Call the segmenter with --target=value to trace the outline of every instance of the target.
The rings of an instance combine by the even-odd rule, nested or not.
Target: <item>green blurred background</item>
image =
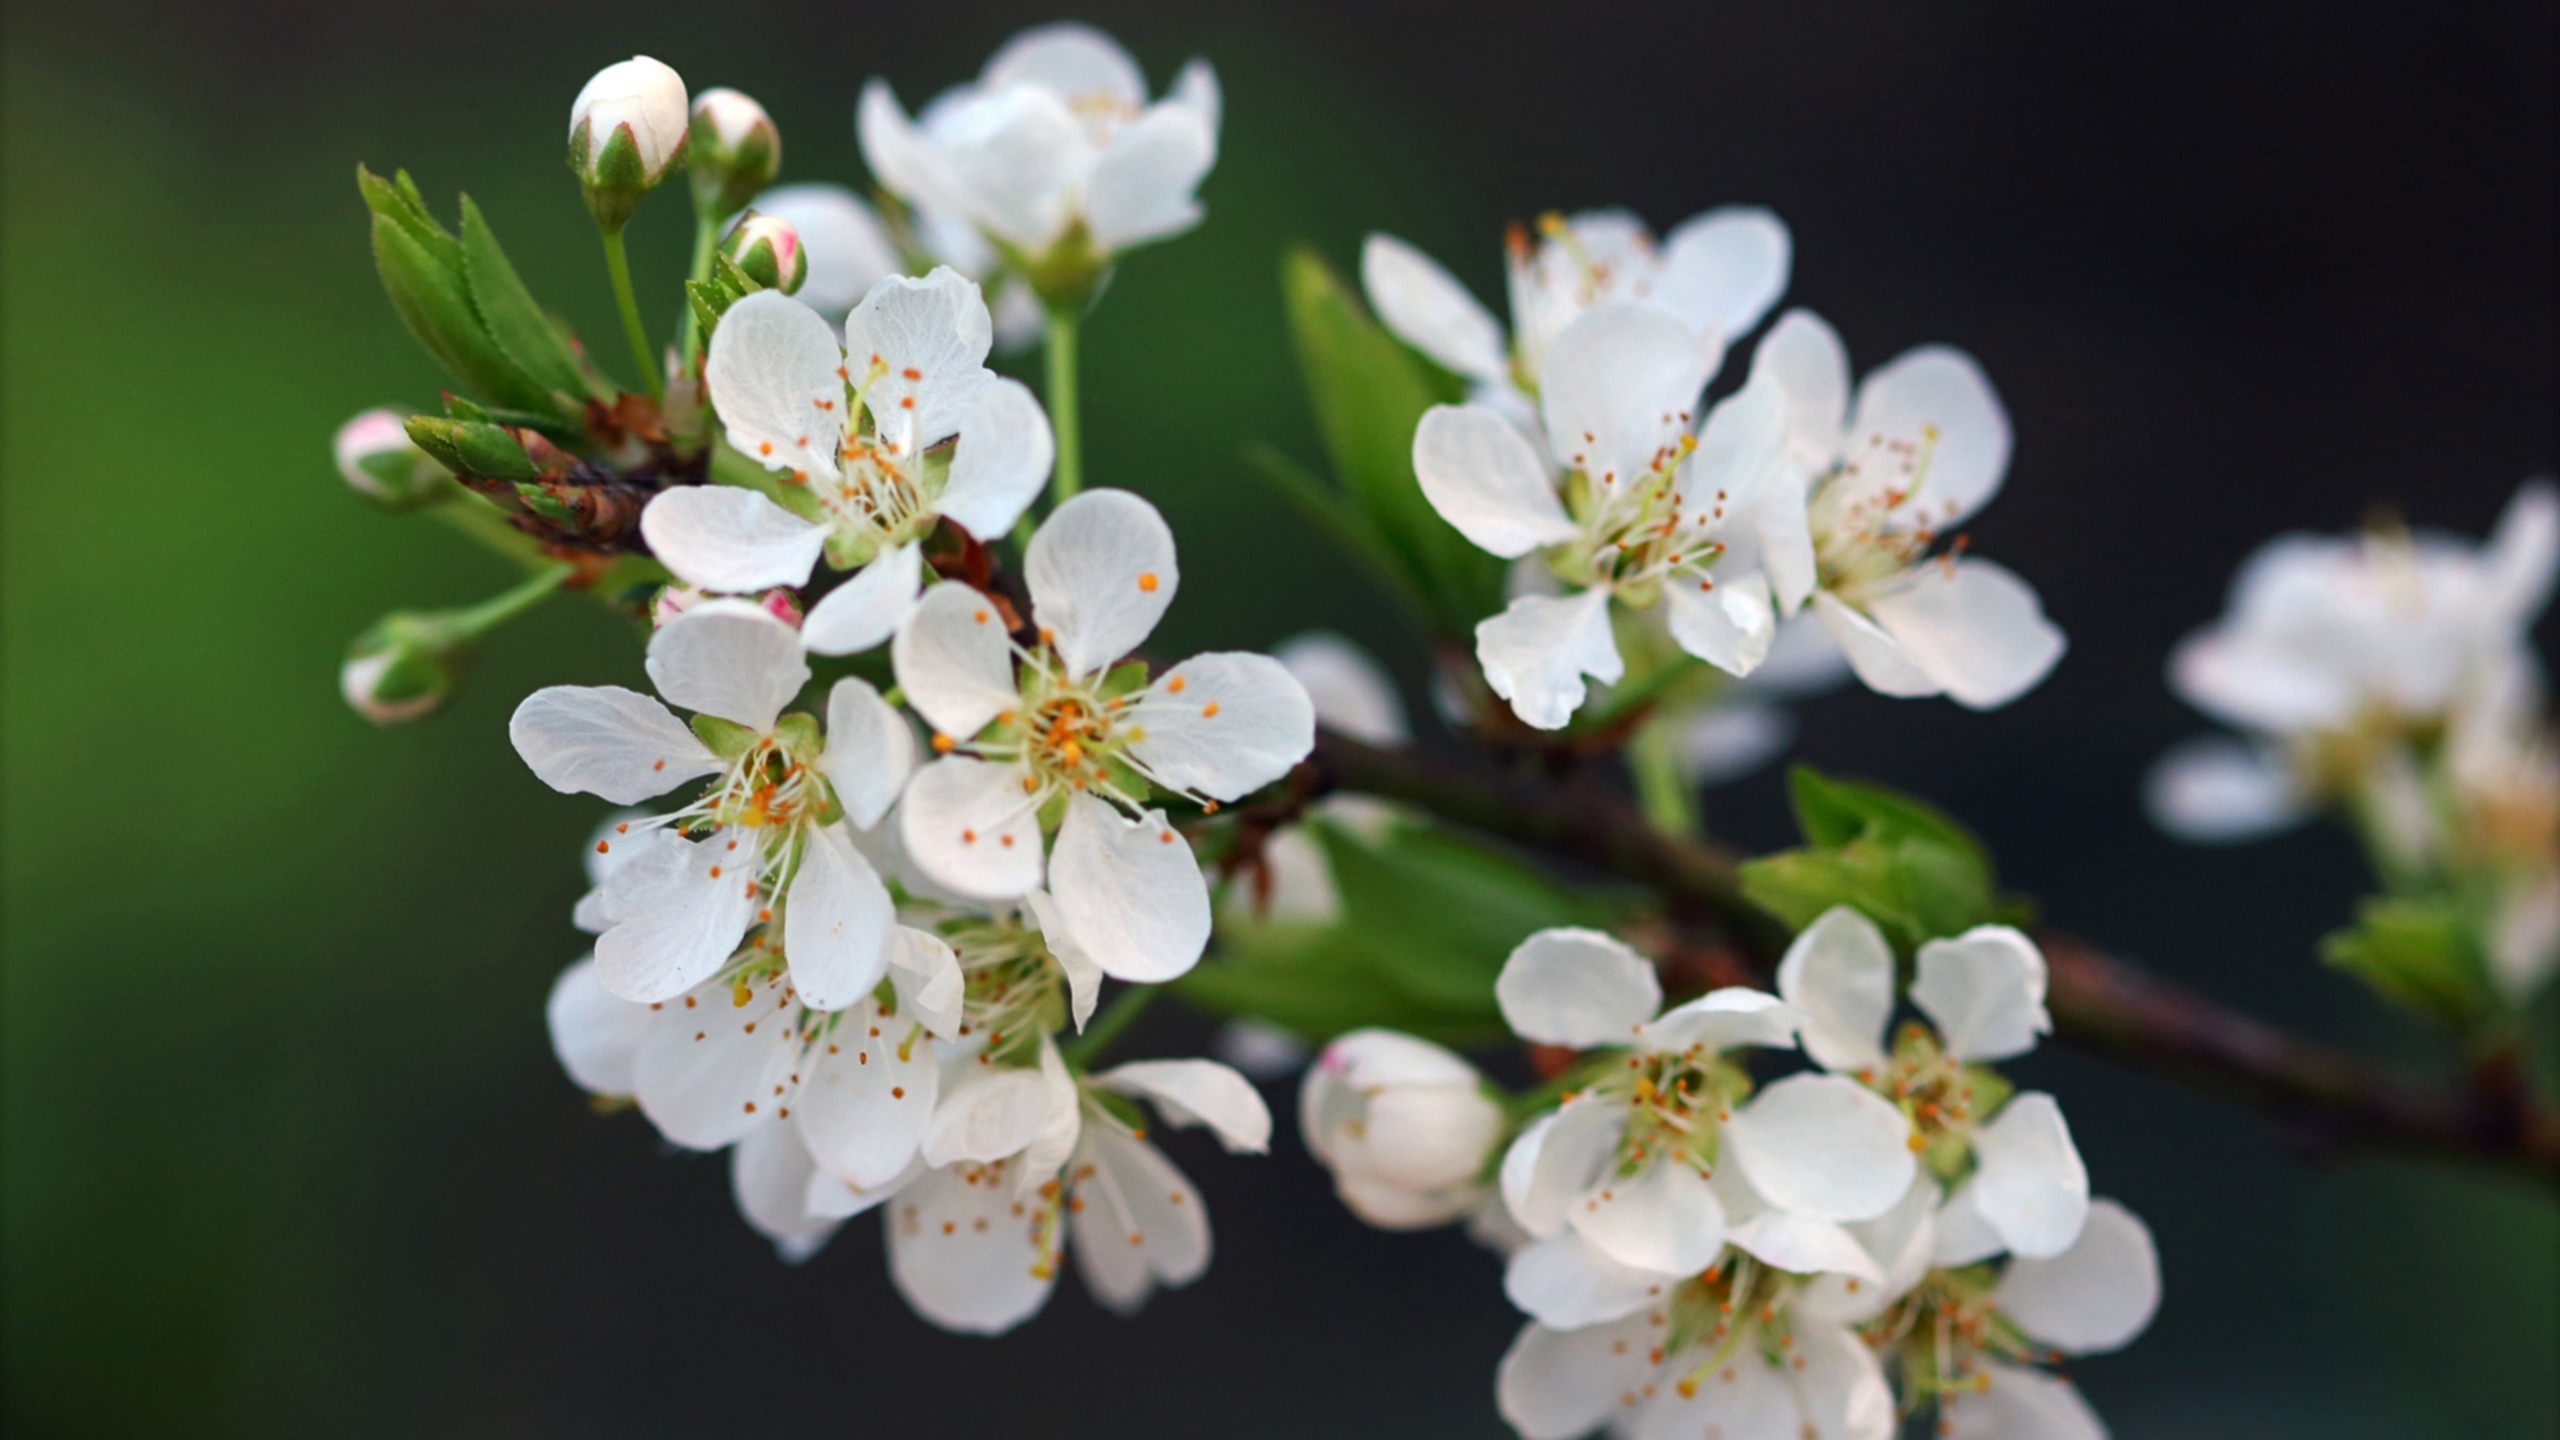
[[[591,806],[533,783],[503,741],[508,708],[538,683],[637,681],[630,637],[592,606],[558,603],[502,637],[465,696],[429,725],[377,732],[335,697],[339,648],[384,608],[476,600],[508,573],[439,528],[368,511],[330,473],[330,431],[365,404],[431,405],[441,378],[401,332],[372,277],[352,167],[409,167],[441,209],[468,187],[538,292],[612,347],[606,282],[560,150],[568,100],[592,69],[638,50],[764,99],[786,135],[786,178],[860,181],[852,99],[874,72],[919,104],[1043,11],[1020,6],[103,4],[7,9],[5,143],[5,552],[5,1421],[13,1436],[983,1433],[1496,1436],[1490,1370],[1514,1327],[1491,1260],[1456,1236],[1388,1237],[1358,1227],[1293,1142],[1259,1163],[1174,1141],[1216,1209],[1222,1251],[1206,1280],[1120,1323],[1066,1287],[1040,1320],[995,1344],[938,1335],[905,1313],[863,1221],[808,1267],[786,1270],[730,1213],[724,1165],[664,1155],[635,1116],[595,1119],[549,1058],[540,999],[579,944],[566,919]],[[1310,240],[1347,265],[1371,227],[1402,234],[1496,296],[1499,225],[1546,208],[1627,202],[1663,227],[1715,202],[1773,203],[1799,241],[1792,295],[1838,322],[1862,368],[1925,339],[1973,348],[2005,391],[2021,437],[2010,486],[1973,538],[2039,584],[2075,649],[2053,682],[1997,716],[1845,693],[1808,706],[1799,755],[1923,791],[1975,822],[2051,915],[2192,983],[2318,1032],[2430,1061],[2429,1047],[2311,959],[2361,884],[2349,845],[2323,832],[2232,852],[2185,851],[2147,831],[2135,803],[2142,766],[2198,722],[2158,682],[2167,646],[2214,610],[2231,565],[2274,529],[2351,526],[2374,505],[2479,534],[2519,478],[2552,465],[2552,6],[1944,5],[1264,4],[1091,7],[1163,80],[1193,52],[1216,62],[1230,101],[1204,229],[1128,265],[1088,328],[1088,477],[1158,499],[1186,547],[1169,651],[1340,627],[1420,675],[1381,598],[1246,474],[1236,449],[1257,436],[1314,457],[1274,285],[1282,246]],[[2077,1371],[2119,1436],[2541,1436],[2554,1434],[2560,1243],[2552,1200],[2511,1182],[2398,1163],[2298,1167],[2256,1119],[2062,1052],[2023,1068],[2064,1097],[2100,1185],[2151,1217],[2166,1253],[2167,1308],[2140,1346]],[[670,310],[686,224],[673,196],[640,216],[634,263]],[[1788,836],[1767,775],[1709,797],[1718,829],[1763,846]],[[1205,1027],[1159,1014],[1139,1039],[1174,1054]]]

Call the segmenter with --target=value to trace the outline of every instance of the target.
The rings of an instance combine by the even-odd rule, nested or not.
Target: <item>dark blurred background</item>
[[[862,179],[849,115],[872,73],[918,104],[1049,9],[1024,6],[88,4],[8,7],[5,52],[6,1423],[12,1435],[967,1435],[1498,1436],[1491,1368],[1515,1327],[1491,1258],[1457,1236],[1371,1233],[1338,1206],[1289,1133],[1266,1162],[1172,1140],[1213,1204],[1222,1249],[1206,1280],[1121,1323],[1066,1285],[1043,1317],[995,1344],[935,1333],[893,1295],[870,1221],[791,1270],[733,1216],[722,1162],[664,1155],[637,1117],[595,1118],[549,1056],[540,1000],[580,941],[566,923],[591,804],[543,790],[507,749],[503,717],[536,684],[638,680],[635,648],[599,609],[560,603],[500,638],[467,695],[429,725],[377,732],[336,699],[339,648],[384,608],[476,600],[507,572],[440,528],[368,511],[330,473],[331,428],[368,403],[432,405],[441,377],[405,336],[373,279],[352,167],[409,167],[441,210],[468,187],[536,290],[611,347],[609,293],[561,149],[568,101],[592,69],[639,50],[762,98],[784,129],[787,179]],[[2352,527],[2378,506],[2474,535],[2553,453],[2553,6],[1366,3],[1086,6],[1164,81],[1192,53],[1217,63],[1229,108],[1203,229],[1128,265],[1088,328],[1088,476],[1159,500],[1185,545],[1168,652],[1336,626],[1420,674],[1382,599],[1237,462],[1248,437],[1315,455],[1276,296],[1281,248],[1304,239],[1348,265],[1365,230],[1397,232],[1497,299],[1500,226],[1548,208],[1624,202],[1662,228],[1717,202],[1773,204],[1796,232],[1792,294],[1839,324],[1861,369],[1925,340],[1972,349],[2003,389],[2020,437],[2009,486],[1972,535],[2038,585],[2074,649],[2050,683],[1994,716],[1845,692],[1807,707],[1801,757],[1925,792],[1974,823],[2050,916],[2218,996],[2422,1064],[2441,1057],[2313,956],[2363,883],[2351,845],[2322,830],[2226,853],[2176,847],[2142,821],[2137,782],[2158,750],[2203,726],[2162,688],[2168,646],[2215,610],[2234,562],[2278,529]],[[2139,1346],[2076,1371],[2120,1437],[2553,1435],[2560,1233],[2551,1198],[2511,1181],[2395,1162],[2299,1167],[2256,1118],[2064,1052],[2019,1067],[2063,1095],[2099,1186],[2150,1217],[2166,1254],[2167,1308]],[[1716,827],[1759,846],[1790,836],[1773,774],[1710,796]],[[687,219],[670,194],[633,231],[643,290],[673,295]],[[1140,1050],[1191,1051],[1207,1026],[1160,1010]]]

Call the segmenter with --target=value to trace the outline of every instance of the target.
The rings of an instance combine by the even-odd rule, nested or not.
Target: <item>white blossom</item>
[[[796,296],[826,318],[847,313],[880,279],[908,272],[911,265],[946,265],[981,285],[992,315],[996,351],[1015,352],[1039,340],[1044,322],[1038,303],[1025,282],[1005,271],[997,253],[969,226],[922,207],[910,207],[910,226],[905,246],[870,204],[843,185],[806,183],[776,187],[754,197],[753,209],[789,222],[801,237],[809,274]]]
[[[913,120],[881,79],[867,84],[857,113],[864,156],[881,185],[923,210],[963,220],[1031,271],[1061,261],[1098,266],[1130,247],[1175,236],[1196,224],[1203,212],[1193,193],[1216,159],[1221,103],[1215,76],[1205,60],[1190,61],[1165,97],[1150,104],[1143,75],[1124,49],[1097,30],[1078,24],[1053,24],[1018,34],[991,58],[976,81],[945,92]]]
[[[628,806],[707,775],[715,780],[696,801],[662,816],[624,823],[597,847],[633,851],[606,880],[597,914],[609,923],[598,943],[599,973],[614,992],[641,1003],[672,999],[727,966],[752,928],[766,927],[765,946],[788,952],[791,978],[808,1005],[837,1010],[871,993],[889,962],[893,919],[889,895],[849,831],[875,823],[896,799],[912,761],[912,732],[867,683],[849,676],[832,687],[823,737],[812,716],[781,713],[809,677],[794,630],[751,602],[722,599],[689,609],[651,636],[647,668],[662,697],[704,717],[690,728],[658,700],[618,687],[551,686],[526,698],[510,721],[510,739],[537,776],[558,791],[593,793]]]
[[[1329,1042],[1306,1073],[1299,1094],[1299,1122],[1308,1150],[1333,1172],[1337,1193],[1360,1218],[1384,1229],[1415,1229],[1447,1223],[1468,1215],[1489,1193],[1487,1166],[1505,1128],[1501,1107],[1487,1094],[1487,1082],[1469,1063],[1441,1046],[1390,1030],[1363,1028]]]
[[[1678,226],[1659,245],[1637,216],[1620,209],[1543,217],[1536,240],[1516,226],[1506,240],[1508,296],[1515,331],[1510,336],[1473,295],[1427,255],[1391,235],[1371,234],[1363,246],[1361,275],[1371,306],[1389,330],[1440,365],[1475,384],[1486,402],[1524,413],[1538,392],[1546,355],[1557,338],[1579,316],[1604,304],[1633,303],[1663,312],[1691,334],[1707,376],[1718,370],[1729,342],[1753,328],[1785,290],[1791,262],[1791,237],[1775,215],[1758,207],[1726,206],[1700,214]]]
[[[1207,886],[1187,842],[1148,800],[1158,792],[1209,804],[1234,800],[1280,777],[1313,747],[1313,712],[1303,688],[1272,658],[1242,653],[1201,654],[1146,682],[1141,671],[1116,664],[1151,632],[1179,586],[1172,536],[1153,507],[1124,491],[1092,490],[1057,508],[1030,541],[1024,574],[1031,601],[1029,644],[1016,643],[997,601],[956,581],[929,590],[891,647],[896,674],[909,703],[934,727],[938,758],[917,774],[898,813],[904,848],[926,875],[959,894],[1000,901],[1045,885],[1071,941],[1117,978],[1160,983],[1190,969],[1207,941],[1211,920]]]
[[[1845,905],[1824,913],[1792,942],[1779,968],[1779,993],[1807,1016],[1802,1045],[1826,1069],[1852,1076],[1890,1101],[1908,1120],[1911,1146],[1956,1183],[1936,1221],[1934,1257],[1938,1265],[1965,1265],[2001,1252],[2041,1258],[2059,1254],[2076,1240],[2090,1203],[2087,1172],[2054,1097],[2035,1091],[2014,1094],[1984,1063],[2026,1054],[2053,1024],[2045,1007],[2046,963],[2031,941],[2011,927],[1989,925],[1920,946],[1910,998],[1935,1029],[1912,1025],[1892,1036],[1896,960],[1882,934],[1865,915]]]
[[[1852,388],[1845,350],[1831,327],[1807,310],[1783,315],[1755,350],[1751,381],[1774,380],[1787,396],[1787,438],[1776,488],[1797,503],[1770,505],[1769,513],[1802,527],[1762,529],[1760,558],[1779,608],[1789,615],[1808,605],[1861,680],[1879,693],[1897,696],[1945,695],[1975,710],[2004,706],[2038,683],[2060,659],[2066,643],[2027,584],[2002,566],[1967,556],[1962,535],[1944,552],[1935,547],[1998,491],[2012,447],[2008,416],[1972,357],[1942,345],[1908,351]]]
[[[1488,684],[1528,725],[1561,728],[1585,699],[1587,678],[1614,685],[1625,672],[1612,624],[1612,604],[1637,613],[1659,607],[1678,648],[1735,675],[1748,675],[1768,653],[1774,627],[1769,584],[1756,569],[1717,566],[1729,546],[1795,524],[1784,511],[1802,502],[1775,484],[1788,400],[1777,382],[1759,380],[1717,405],[1694,434],[1691,429],[1709,371],[1692,335],[1670,316],[1650,307],[1618,302],[1589,310],[1562,331],[1546,357],[1534,436],[1485,403],[1433,407],[1416,428],[1412,457],[1422,491],[1439,513],[1475,545],[1507,560],[1537,555],[1562,592],[1523,594],[1476,628],[1477,655]]]
[[[790,509],[751,489],[714,485],[677,487],[655,497],[642,516],[642,531],[658,558],[689,584],[731,592],[805,583],[822,554],[834,568],[859,570],[811,608],[803,633],[810,650],[841,655],[878,646],[912,612],[923,578],[922,542],[943,518],[984,539],[1004,534],[1045,484],[1056,449],[1047,417],[1026,386],[985,369],[992,325],[976,285],[945,267],[920,280],[894,276],[878,281],[847,319],[842,347],[817,312],[784,295],[760,291],[731,306],[712,335],[705,380],[731,446],[782,477]]]
[[[1513,1257],[1504,1283],[1515,1304],[1552,1327],[1570,1329],[1623,1318],[1655,1299],[1670,1277],[1696,1275],[1731,1245],[1786,1269],[1871,1271],[1863,1251],[1841,1225],[1882,1215],[1907,1193],[1915,1171],[1908,1124],[1892,1105],[1850,1078],[1796,1074],[1759,1088],[1724,1052],[1745,1046],[1792,1047],[1808,1017],[1776,996],[1740,987],[1720,989],[1661,1014],[1661,989],[1651,966],[1615,938],[1595,931],[1554,928],[1529,937],[1509,958],[1497,982],[1496,997],[1514,1033],[1533,1043],[1602,1051],[1563,1107],[1525,1128],[1503,1159],[1499,1182],[1512,1215],[1536,1241]]]

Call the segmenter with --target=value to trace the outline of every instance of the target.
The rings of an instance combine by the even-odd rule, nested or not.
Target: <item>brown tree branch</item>
[[[2484,1066],[2467,1087],[2413,1082],[2368,1059],[2239,1014],[2067,934],[2044,930],[2037,937],[2050,965],[2049,1006],[2060,1034],[2081,1047],[2146,1072],[2265,1111],[2307,1152],[2380,1149],[2481,1163],[2560,1187],[2560,1113],[2534,1102],[2513,1064]],[[1735,859],[1713,846],[1665,835],[1651,827],[1625,796],[1585,774],[1558,779],[1370,745],[1322,731],[1311,764],[1323,785],[1402,801],[1459,824],[1589,865],[1654,890],[1682,920],[1713,924],[1763,977],[1790,938],[1785,924],[1743,897]]]

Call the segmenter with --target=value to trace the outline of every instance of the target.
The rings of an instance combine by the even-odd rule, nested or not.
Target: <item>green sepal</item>
[[[411,441],[458,476],[522,482],[534,479],[541,474],[519,440],[506,428],[485,422],[413,415],[405,424]]]
[[[611,399],[611,390],[596,384],[561,331],[527,290],[473,201],[465,194],[461,199],[463,269],[471,297],[493,344],[527,376],[560,395]]]
[[[1142,805],[1154,798],[1157,792],[1153,784],[1122,757],[1115,755],[1103,759],[1104,782],[1134,802]]]
[[[1125,660],[1107,672],[1097,689],[1100,697],[1107,700],[1135,693],[1144,688],[1149,680],[1148,665],[1142,660]]]
[[[1037,822],[1044,832],[1054,832],[1062,825],[1070,796],[1066,789],[1062,788],[1057,790],[1044,800],[1038,812]]]
[[[496,423],[495,418],[488,408],[466,398],[445,391],[442,396],[447,415],[451,419],[483,423]]]
[[[2461,908],[2446,898],[2411,899],[2375,897],[2361,903],[2355,925],[2328,935],[2320,950],[2327,964],[2357,976],[2385,999],[2425,1015],[2457,1031],[2471,1031],[2498,1009],[2487,960],[2477,931]]]
[[[808,757],[816,756],[822,749],[819,725],[815,716],[802,712],[792,712],[779,717],[773,728],[775,734],[794,755]]]
[[[1127,1096],[1097,1087],[1083,1089],[1083,1098],[1099,1107],[1135,1132],[1143,1135],[1151,1128],[1139,1106]]]
[[[520,481],[515,483],[514,490],[527,511],[552,524],[563,526],[574,526],[578,520],[577,512],[553,496],[547,488],[535,482]]]
[[[757,732],[747,727],[708,714],[697,714],[690,720],[690,727],[699,739],[719,757],[725,760],[736,760],[751,751],[761,738]]]
[[[693,313],[700,338],[699,345],[707,349],[709,338],[731,300],[715,282],[687,280],[684,285],[688,303]]]
[[[1471,544],[1441,517],[1422,493],[1411,462],[1414,436],[1421,417],[1434,405],[1464,399],[1463,388],[1422,362],[1369,316],[1350,287],[1312,250],[1299,249],[1284,261],[1283,284],[1292,334],[1321,436],[1340,488],[1337,496],[1296,495],[1302,504],[1325,499],[1356,514],[1327,529],[1366,531],[1354,553],[1392,565],[1391,574],[1420,599],[1442,639],[1465,639],[1477,621],[1503,607],[1504,562]]]

